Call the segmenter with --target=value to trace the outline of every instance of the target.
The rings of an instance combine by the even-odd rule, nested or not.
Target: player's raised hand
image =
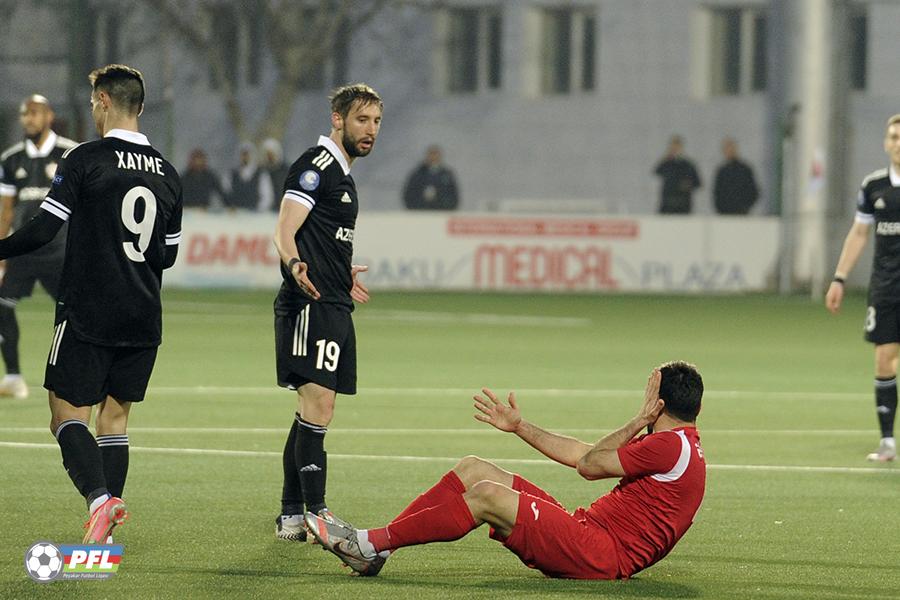
[[[508,405],[499,400],[494,392],[486,387],[481,389],[486,398],[479,395],[472,396],[475,401],[474,406],[482,414],[475,414],[474,419],[487,423],[504,432],[515,432],[522,420],[520,412],[516,401],[514,392],[510,392],[508,396]]]
[[[644,402],[637,416],[647,424],[654,423],[657,419],[665,404],[664,400],[659,397],[659,391],[661,380],[661,371],[658,369],[654,369],[649,376],[647,385],[645,389],[645,395]]]
[[[296,261],[292,267],[292,274],[300,289],[306,295],[315,300],[320,299],[320,294],[309,278],[308,275],[308,264],[302,261]]]
[[[825,299],[826,308],[833,314],[837,314],[839,312],[844,293],[844,285],[838,282],[833,281],[828,288]]]
[[[370,298],[368,288],[360,281],[359,281],[357,276],[359,273],[368,271],[368,265],[352,265],[351,272],[353,284],[349,294],[354,301],[361,303],[367,303]]]

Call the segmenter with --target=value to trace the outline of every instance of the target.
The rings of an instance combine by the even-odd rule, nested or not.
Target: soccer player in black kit
[[[356,394],[356,354],[354,329],[351,314],[355,301],[365,303],[369,298],[368,291],[356,276],[368,267],[352,265],[353,240],[358,207],[357,190],[349,169],[356,158],[370,154],[380,128],[383,106],[380,96],[366,84],[352,84],[337,89],[331,98],[331,134],[319,137],[318,145],[307,150],[290,168],[284,188],[274,241],[280,256],[283,282],[275,302],[276,366],[278,385],[298,391],[298,408],[285,445],[283,457],[284,477],[281,514],[276,518],[276,536],[281,539],[305,541],[304,508],[334,522],[344,523],[328,510],[325,500],[326,464],[324,438],[333,415],[336,394]]]
[[[26,138],[0,154],[0,238],[6,238],[13,227],[18,230],[36,214],[48,191],[63,153],[77,144],[73,141],[57,135],[51,128],[55,115],[46,97],[34,94],[25,99],[20,106],[20,121]],[[32,254],[7,261],[0,288],[0,348],[7,373],[0,382],[0,396],[11,396],[19,399],[28,397],[28,388],[21,374],[18,348],[19,328],[15,310],[20,299],[30,296],[38,280],[50,296],[56,301],[65,246],[64,229],[47,245]]]
[[[87,501],[90,516],[83,543],[103,543],[128,514],[121,497],[128,468],[127,421],[131,404],[143,400],[161,339],[160,283],[163,270],[174,264],[181,235],[182,197],[178,173],[137,129],[145,97],[141,72],[123,65],[109,65],[90,73],[92,115],[101,139],[76,146],[65,154],[37,216],[10,237],[0,241],[0,260],[30,252],[49,242],[65,222],[69,227],[55,320],[56,325],[46,368],[44,387],[49,390],[52,430],[61,448],[63,463],[74,484]],[[92,407],[96,406],[96,439],[88,429]]]
[[[898,353],[900,346],[900,113],[888,119],[884,147],[890,159],[889,167],[875,171],[864,179],[859,193],[855,220],[845,240],[832,282],[826,294],[826,307],[833,313],[837,313],[843,300],[845,279],[857,262],[867,242],[869,232],[873,225],[875,230],[875,253],[868,294],[868,304],[865,322],[865,339],[875,345],[875,388],[876,410],[881,432],[881,439],[878,449],[867,456],[867,460],[884,462],[896,460],[896,442],[894,436],[894,424],[898,401],[896,380]]]

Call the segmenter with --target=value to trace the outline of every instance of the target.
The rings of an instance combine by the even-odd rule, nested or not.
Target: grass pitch
[[[338,514],[360,526],[381,526],[467,453],[489,458],[543,486],[570,508],[588,504],[615,482],[584,482],[572,471],[546,461],[517,439],[473,420],[470,395],[485,384],[502,393],[515,388],[525,417],[549,428],[592,441],[621,424],[637,410],[649,368],[668,359],[683,358],[699,365],[707,388],[699,424],[709,468],[706,497],[694,526],[666,559],[627,582],[552,581],[527,568],[480,529],[458,542],[405,549],[393,556],[377,579],[350,578],[334,557],[314,546],[274,540],[272,522],[279,509],[282,446],[296,405],[293,393],[274,387],[272,293],[166,292],[164,341],[146,402],[133,408],[130,430],[131,466],[125,494],[132,516],[115,537],[126,549],[119,573],[111,580],[34,584],[23,570],[23,554],[34,541],[79,542],[86,509],[61,466],[59,451],[47,428],[49,413],[40,383],[52,333],[51,303],[43,296],[21,303],[22,363],[33,392],[30,400],[0,400],[0,597],[217,598],[552,598],[897,598],[900,594],[900,465],[870,465],[863,459],[878,443],[872,391],[872,349],[862,341],[863,298],[852,296],[838,318],[804,298],[755,295],[726,297],[375,294],[372,302],[356,311],[360,394],[339,399],[326,444],[329,452],[329,504]]]

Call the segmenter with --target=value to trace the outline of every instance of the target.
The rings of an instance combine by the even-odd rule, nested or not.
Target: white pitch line
[[[878,474],[900,475],[900,469],[869,467],[844,467],[789,465],[746,465],[708,464],[708,468],[714,470],[738,470],[806,473]],[[258,451],[188,448],[175,448],[131,446],[129,450],[141,453],[199,455],[252,457],[281,457],[283,453],[279,451]],[[458,462],[460,458],[456,457],[389,455],[342,454],[328,454],[331,459],[341,459],[396,462]],[[558,466],[558,463],[545,459],[529,459],[487,458],[486,460],[501,464],[545,466],[550,465]],[[58,449],[58,444],[11,442],[0,441],[0,447],[23,449]]]
[[[857,401],[861,399],[869,399],[871,395],[870,391],[856,393],[824,392],[777,392],[734,390],[707,390],[704,395],[706,399],[743,399],[778,400]],[[288,390],[275,386],[153,386],[148,391],[149,396],[158,395],[240,395],[285,394]],[[643,390],[608,389],[524,388],[516,388],[516,392],[520,397],[525,396],[561,398],[618,398],[625,399],[643,396]],[[410,387],[401,388],[389,387],[363,387],[358,389],[358,396],[470,396],[479,392],[478,386],[454,388]]]
[[[497,431],[487,426],[482,428],[347,428],[336,427],[329,429],[329,435],[339,434],[362,435],[475,435],[483,434],[500,435]],[[201,427],[169,427],[139,426],[128,428],[130,433],[159,433],[262,434],[284,434],[287,428]],[[844,435],[848,436],[861,435],[869,436],[874,434],[871,429],[821,430],[765,430],[749,429],[743,430],[721,429],[701,429],[701,435]],[[615,425],[605,428],[551,428],[554,432],[602,435],[616,429]],[[28,427],[0,426],[0,432],[25,433],[44,433],[49,431],[46,427]]]
[[[367,309],[354,314],[357,320],[375,320],[423,323],[493,325],[506,326],[584,327],[592,324],[591,319],[575,317],[554,317],[530,315],[514,315],[504,314],[437,312],[394,310],[387,310]]]
[[[480,313],[458,313],[447,311],[383,310],[367,308],[356,312],[353,319],[421,323],[452,324],[456,325],[463,324],[511,326],[582,327],[592,325],[592,320],[588,318],[572,317],[552,317],[537,315],[527,315]],[[164,304],[165,308],[175,309],[174,312],[166,312],[168,316],[204,316],[212,309],[218,316],[233,317],[246,317],[246,313],[235,315],[222,314],[222,309],[238,309],[251,312],[255,315],[260,316],[258,305],[226,303],[195,303],[179,301],[169,301]]]

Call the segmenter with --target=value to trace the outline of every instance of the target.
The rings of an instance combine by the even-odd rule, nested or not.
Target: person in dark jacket
[[[661,202],[658,213],[665,214],[689,214],[692,209],[692,197],[693,191],[701,186],[701,181],[693,162],[684,156],[684,143],[681,136],[675,135],[670,140],[666,155],[655,169],[655,174],[662,178]]]
[[[258,165],[255,147],[249,141],[241,144],[239,158],[241,164],[231,172],[231,188],[228,201],[229,208],[263,212],[269,211],[273,201],[272,182],[267,172]]]
[[[404,203],[407,209],[454,210],[458,208],[459,202],[458,189],[453,171],[442,163],[442,152],[439,146],[430,146],[427,150],[425,160],[414,170],[410,174],[404,187],[403,196]]]
[[[219,176],[209,168],[206,154],[202,149],[196,148],[191,152],[187,167],[182,176],[183,204],[184,208],[197,208],[208,209],[223,201],[225,196]]]
[[[746,163],[739,159],[736,141],[726,136],[722,143],[722,150],[725,160],[717,169],[713,191],[714,205],[717,213],[727,215],[744,215],[748,213],[758,198],[759,193],[752,168]]]

